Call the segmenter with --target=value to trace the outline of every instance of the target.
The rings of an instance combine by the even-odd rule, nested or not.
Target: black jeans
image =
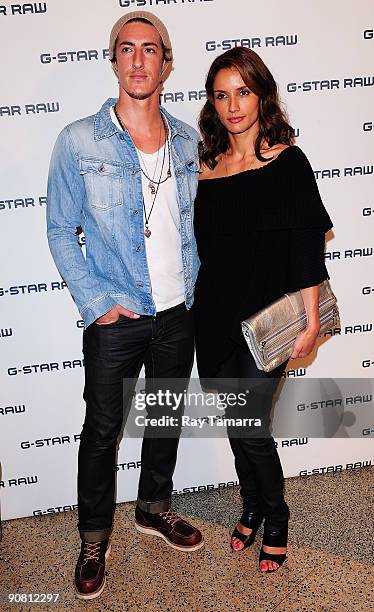
[[[146,379],[169,378],[188,379],[192,369],[194,344],[192,313],[182,304],[153,316],[142,316],[138,319],[131,319],[123,316],[115,323],[107,325],[92,324],[83,333],[83,349],[85,361],[85,381],[84,398],[86,402],[86,414],[80,441],[78,460],[78,526],[82,538],[88,541],[99,541],[108,537],[111,530],[115,505],[115,464],[118,440],[122,425],[124,412],[123,378],[137,378],[144,363]],[[143,510],[156,513],[168,510],[173,486],[172,477],[176,460],[179,438],[152,439],[144,437],[142,445],[138,503]]]
[[[261,429],[242,430],[238,435],[238,428],[228,429],[228,436],[235,460],[235,465],[240,485],[244,512],[262,512],[265,516],[265,529],[279,531],[287,522],[289,515],[289,510],[283,496],[284,478],[282,468],[274,440],[269,431],[270,417],[274,395],[287,362],[283,364],[271,372],[267,373],[258,369],[249,350],[245,346],[236,345],[229,357],[221,366],[216,378],[227,380],[218,381],[218,388],[225,391],[232,390],[239,392],[249,389],[245,406],[239,409],[227,410],[225,416],[260,418],[262,422]]]

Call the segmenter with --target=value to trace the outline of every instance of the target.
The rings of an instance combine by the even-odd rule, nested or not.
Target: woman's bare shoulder
[[[200,170],[199,180],[204,180],[212,178],[214,178],[216,173],[216,168],[212,169],[203,163],[201,163]]]
[[[283,151],[288,148],[289,148],[290,145],[284,144],[277,144],[272,147],[261,153],[266,157],[270,155],[274,158],[275,158]]]
[[[220,154],[215,158],[216,164],[213,168],[208,167],[205,163],[201,162],[199,180],[213,179],[225,176],[224,155]]]

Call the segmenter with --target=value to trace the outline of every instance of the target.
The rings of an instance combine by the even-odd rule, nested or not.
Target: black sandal
[[[236,550],[233,546],[230,540],[230,545],[233,551],[238,552],[243,550],[252,545],[255,539],[258,530],[263,520],[264,516],[262,513],[257,512],[246,512],[244,510],[239,522],[246,528],[252,529],[252,532],[248,536],[242,533],[235,527],[231,535],[231,539],[236,538],[240,540],[243,544],[243,548]]]
[[[287,553],[281,554],[276,554],[266,553],[263,549],[263,545],[271,547],[286,547],[288,539],[288,524],[280,531],[267,531],[265,527],[262,544],[259,557],[259,567],[261,562],[265,560],[273,562],[278,564],[278,568],[271,570],[268,569],[263,571],[260,567],[260,570],[263,573],[271,573],[278,570],[283,564],[287,557]]]

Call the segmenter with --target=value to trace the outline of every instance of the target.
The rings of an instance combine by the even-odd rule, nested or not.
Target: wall
[[[340,307],[342,326],[335,338],[323,338],[311,359],[299,362],[288,372],[274,422],[286,476],[362,467],[373,461],[373,302],[374,298],[373,257],[373,141],[374,135],[372,55],[374,50],[372,2],[334,1],[309,2],[268,0],[265,4],[242,0],[167,0],[64,0],[32,3],[0,3],[0,21],[2,50],[0,120],[0,217],[1,221],[0,326],[0,444],[2,517],[7,518],[69,510],[76,502],[76,464],[78,441],[84,414],[80,316],[50,257],[45,234],[46,180],[51,149],[61,128],[71,121],[96,112],[107,97],[116,96],[117,86],[107,56],[108,33],[115,20],[127,10],[143,9],[153,11],[165,21],[171,33],[175,58],[174,70],[165,85],[161,102],[172,113],[194,125],[204,97],[204,78],[214,56],[236,44],[250,45],[265,60],[279,84],[281,96],[298,135],[297,144],[305,150],[315,171],[322,197],[335,224],[326,244],[327,264]],[[237,480],[226,440],[185,440],[181,442],[175,478],[175,490],[230,486]],[[121,444],[118,459],[118,501],[135,499],[139,470],[140,440],[127,440]],[[300,419],[309,418],[309,435],[294,435]]]

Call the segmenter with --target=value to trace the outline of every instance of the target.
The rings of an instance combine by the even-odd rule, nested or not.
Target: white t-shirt
[[[155,303],[157,312],[165,310],[184,302],[184,292],[183,269],[181,250],[180,220],[177,196],[177,188],[172,158],[171,159],[171,177],[159,185],[158,192],[148,224],[151,236],[145,239],[146,254],[152,289],[152,296]],[[168,144],[166,144],[156,153],[148,154],[137,149],[140,166],[149,178],[159,181],[165,147],[165,160],[161,180],[165,179],[169,167],[168,152]],[[142,172],[142,186],[145,210],[148,218],[154,197],[149,188],[149,181]],[[111,119],[118,128],[122,129],[115,115],[113,107],[110,108]]]

